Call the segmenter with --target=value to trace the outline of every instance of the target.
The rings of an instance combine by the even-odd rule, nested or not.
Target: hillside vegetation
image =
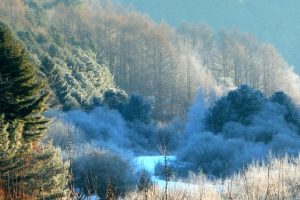
[[[77,108],[89,109],[103,100],[103,92],[110,88],[119,88],[130,94],[134,92],[143,95],[153,106],[153,118],[158,121],[169,121],[176,116],[184,118],[191,102],[201,86],[206,98],[207,102],[211,102],[217,97],[240,84],[245,83],[269,95],[278,90],[283,90],[298,103],[299,95],[298,86],[299,78],[271,44],[259,44],[252,34],[243,34],[236,30],[228,31],[220,30],[216,35],[207,24],[203,23],[193,25],[183,22],[175,30],[169,27],[166,23],[156,24],[146,16],[139,14],[132,9],[125,9],[119,4],[115,6],[109,1],[75,1],[71,4],[66,1],[38,1],[30,0],[22,1],[18,0],[12,1],[5,0],[1,7],[1,20],[10,27],[23,42],[31,54],[32,60],[37,63],[48,79],[49,84],[56,95],[56,104],[61,104],[65,110]]]
[[[299,197],[299,176],[291,175],[288,170],[296,171],[299,167],[300,116],[299,111],[300,102],[299,77],[272,44],[258,42],[251,33],[245,34],[236,29],[215,31],[203,21],[193,25],[183,21],[174,28],[164,22],[157,24],[148,16],[137,13],[133,7],[125,8],[120,4],[114,4],[109,0],[2,0],[0,7],[0,199],[85,199],[93,195],[106,199],[126,198],[165,199],[179,197],[183,199],[236,199],[263,198],[294,199]],[[149,172],[137,166],[136,157],[163,154],[165,162],[156,164],[155,173],[166,180],[165,188],[158,188],[151,180]],[[189,188],[167,188],[170,177],[182,178]],[[170,155],[175,157],[170,163],[166,158]]]
[[[236,28],[243,32],[251,32],[261,42],[267,42],[273,44],[282,55],[287,62],[295,67],[295,70],[299,75],[300,71],[300,60],[298,54],[299,50],[299,36],[300,26],[297,22],[300,16],[297,8],[300,7],[300,1],[276,1],[262,0],[258,1],[254,0],[225,0],[221,1],[217,0],[188,0],[184,1],[178,0],[154,0],[150,1],[130,0],[114,0],[114,2],[120,2],[126,7],[134,6],[138,12],[147,13],[155,22],[159,23],[165,21],[169,24],[174,27],[178,26],[182,20],[184,20],[192,24],[196,24],[200,21],[203,21],[209,24],[216,33],[221,28],[229,29]]]

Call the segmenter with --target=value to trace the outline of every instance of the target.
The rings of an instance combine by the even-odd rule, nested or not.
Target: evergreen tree
[[[138,120],[144,123],[149,124],[151,121],[151,107],[149,103],[139,94],[135,94],[133,93],[130,97],[127,103],[126,103],[121,107],[120,108],[120,112],[126,121],[134,121]]]
[[[25,171],[26,173],[24,189],[26,193],[39,198],[54,199],[64,196],[63,190],[67,184],[67,172],[68,164],[62,162],[62,156],[59,148],[54,147],[51,140],[48,144],[42,144],[38,146],[34,150],[31,155],[31,160],[26,167]]]
[[[222,97],[213,103],[208,109],[205,115],[204,120],[204,127],[206,131],[210,131],[214,133],[218,133],[218,132],[222,131],[223,127],[226,123],[231,121],[238,122],[245,124],[249,123],[247,120],[248,117],[255,113],[259,111],[262,105],[266,100],[265,96],[259,90],[255,90],[247,85],[246,84],[242,84],[235,90],[229,92],[227,96]]]
[[[0,26],[0,71],[2,83],[8,87],[2,88],[0,94],[1,98],[0,107],[0,112],[4,114],[4,118],[9,121],[18,120],[22,120],[24,125],[22,138],[27,142],[32,142],[36,141],[40,138],[47,128],[47,124],[49,120],[44,119],[41,113],[47,110],[46,101],[50,93],[46,89],[45,81],[38,77],[38,72],[35,66],[29,62],[29,56],[25,49],[19,41],[14,40],[12,34],[7,30]]]
[[[21,159],[16,160],[15,158],[22,152],[22,135],[23,125],[22,123],[18,123],[16,120],[8,122],[4,119],[4,114],[1,114],[0,119],[0,142],[1,140],[0,147],[0,170],[1,174],[0,176],[0,180],[5,178],[9,176],[11,172],[17,169],[21,161]]]
[[[0,82],[1,86],[0,95],[0,165],[0,181],[3,190],[13,199],[22,198],[28,195],[39,197],[33,193],[32,188],[26,188],[32,174],[48,174],[47,180],[48,184],[42,184],[50,195],[54,190],[48,189],[49,182],[56,179],[63,184],[65,178],[62,173],[54,170],[51,172],[48,166],[51,162],[57,168],[63,168],[62,160],[54,162],[54,158],[59,159],[56,152],[49,145],[48,150],[40,152],[38,158],[32,154],[38,151],[37,145],[39,140],[47,129],[49,121],[49,119],[44,119],[43,114],[48,108],[46,103],[49,93],[46,83],[39,75],[37,69],[34,64],[30,63],[28,54],[19,41],[15,40],[9,31],[0,26]],[[57,187],[62,189],[62,185]],[[9,199],[6,195],[4,198]]]
[[[51,106],[53,106],[57,104],[62,104],[64,103],[64,99],[67,94],[67,86],[62,76],[63,76],[61,72],[52,59],[48,56],[47,56],[43,59],[42,64],[43,65],[41,69],[44,74],[45,74],[47,78],[47,82],[54,94],[52,94],[51,102]]]
[[[127,100],[128,97],[125,91],[123,90],[111,89],[109,89],[103,93],[105,94],[103,95],[105,104],[111,109],[115,109],[119,110],[122,106]]]

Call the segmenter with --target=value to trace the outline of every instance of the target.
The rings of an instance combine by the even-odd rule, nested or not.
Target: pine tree
[[[63,191],[67,183],[67,170],[68,168],[67,163],[62,163],[62,156],[59,148],[54,147],[51,140],[48,144],[42,144],[37,146],[31,154],[31,158],[30,165],[26,166],[25,172],[26,172],[25,182],[24,189],[26,193],[41,199],[55,199],[64,196]]]
[[[42,67],[41,69],[44,74],[45,74],[47,78],[47,82],[53,92],[52,93],[50,97],[51,105],[52,106],[56,105],[57,104],[64,104],[64,100],[63,100],[67,94],[67,85],[63,78],[63,76],[61,72],[52,59],[48,56],[46,56],[42,61],[43,66]]]
[[[42,117],[41,113],[47,110],[46,101],[50,93],[46,89],[45,81],[38,77],[38,72],[35,66],[29,62],[29,56],[24,47],[23,49],[21,42],[15,40],[10,32],[2,27],[0,27],[0,64],[1,84],[7,86],[0,89],[0,112],[4,114],[4,118],[9,121],[20,120],[24,123],[22,138],[27,142],[32,142],[36,141],[40,138],[47,128],[46,124],[50,121]]]
[[[5,199],[14,199],[23,198],[29,194],[31,199],[32,196],[39,197],[32,192],[32,188],[29,189],[25,187],[32,181],[32,174],[48,174],[47,183],[43,183],[43,187],[47,185],[47,194],[54,192],[53,188],[49,187],[49,182],[53,181],[57,179],[58,188],[62,189],[63,180],[65,179],[63,172],[58,172],[57,169],[63,169],[62,161],[58,161],[57,152],[49,145],[46,150],[42,152],[38,152],[37,146],[38,142],[48,127],[49,119],[44,119],[43,113],[48,109],[46,102],[49,95],[46,83],[39,74],[37,69],[34,64],[30,63],[28,54],[19,41],[15,40],[9,31],[0,26],[0,83],[1,87],[0,92],[0,174],[1,190],[8,196],[4,196]],[[53,165],[49,166],[52,161]]]

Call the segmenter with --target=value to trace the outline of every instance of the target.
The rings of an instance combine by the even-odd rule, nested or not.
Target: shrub
[[[105,199],[109,192],[116,196],[119,196],[125,193],[128,189],[133,189],[135,181],[135,177],[130,165],[128,161],[123,159],[119,156],[113,153],[106,151],[102,151],[95,149],[85,155],[79,156],[74,159],[73,166],[73,172],[75,175],[75,186],[81,189],[87,195],[91,194],[95,194]]]
[[[239,122],[244,124],[248,124],[247,118],[256,113],[260,110],[262,105],[266,100],[265,96],[261,92],[250,87],[246,85],[240,85],[238,89],[229,92],[228,95],[221,98],[216,101],[208,108],[204,118],[204,127],[206,131],[210,131],[216,134],[222,131],[224,125],[228,122],[232,121]]]

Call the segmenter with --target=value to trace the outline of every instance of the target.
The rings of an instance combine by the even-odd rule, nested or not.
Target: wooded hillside
[[[207,24],[203,23],[193,25],[183,22],[175,29],[171,28],[165,23],[157,24],[147,17],[136,12],[133,8],[127,10],[119,4],[114,5],[110,0],[65,1],[6,0],[0,5],[2,22],[8,25],[23,42],[31,54],[32,60],[37,63],[48,79],[50,85],[56,96],[52,98],[54,104],[61,104],[64,110],[78,108],[91,109],[102,101],[104,91],[110,88],[118,88],[125,90],[127,94],[140,93],[152,104],[154,119],[158,121],[168,121],[177,116],[184,118],[199,88],[204,92],[207,102],[212,102],[215,98],[243,83],[247,84],[269,95],[278,90],[282,90],[292,97],[299,105],[299,78],[271,44],[259,44],[252,34],[244,34],[236,30],[228,31],[220,30],[216,35]]]

